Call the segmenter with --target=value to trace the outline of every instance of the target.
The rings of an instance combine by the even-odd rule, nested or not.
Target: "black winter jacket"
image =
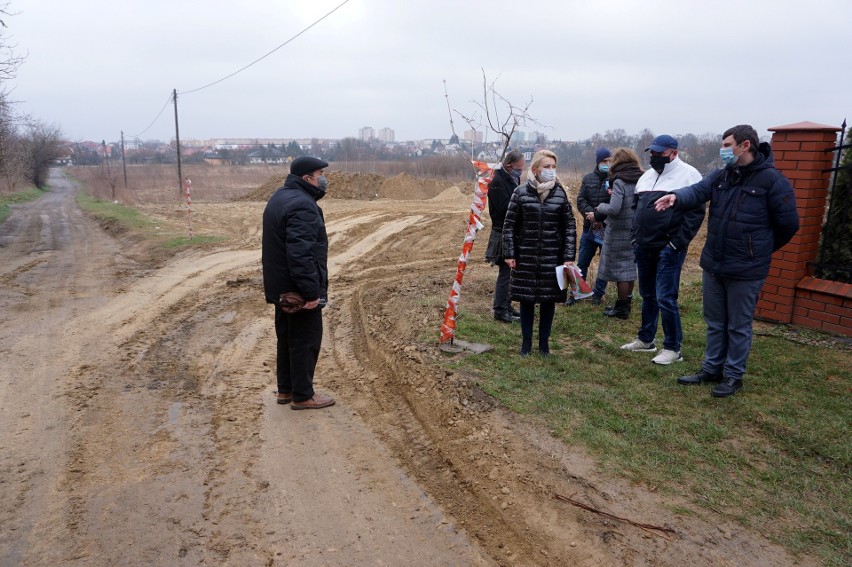
[[[325,193],[297,176],[290,174],[284,184],[270,197],[263,214],[262,259],[265,298],[268,303],[278,303],[281,293],[296,291],[307,301],[327,299],[328,279],[328,240],[322,211],[317,202]]]
[[[537,303],[565,301],[567,291],[559,289],[555,273],[556,266],[575,260],[576,242],[576,225],[572,208],[564,189],[558,182],[542,203],[537,192],[528,182],[516,188],[510,200],[503,230],[504,258],[517,260],[511,276],[510,290],[511,300]]]
[[[683,209],[671,207],[661,212],[655,210],[655,202],[669,191],[645,191],[634,194],[635,208],[633,219],[632,242],[642,249],[659,250],[670,244],[677,251],[686,250],[700,228],[705,216],[705,208],[703,202],[695,208]],[[676,194],[680,196],[680,188]]]
[[[503,226],[510,199],[513,192],[518,185],[514,180],[511,175],[501,168],[495,170],[493,178],[489,185],[487,197],[489,214],[492,225],[492,229],[501,232]]]
[[[697,184],[678,190],[674,208],[688,210],[710,201],[707,240],[700,259],[700,266],[712,274],[735,279],[761,279],[767,277],[772,254],[790,241],[799,228],[799,220],[794,193],[789,181],[775,168],[770,146],[765,142],[760,144],[754,161],[745,167],[730,166],[713,172]]]
[[[585,175],[582,180],[579,192],[577,198],[577,205],[578,209],[585,219],[585,215],[589,212],[593,212],[598,205],[602,203],[608,203],[610,199],[610,195],[606,188],[605,183],[607,179],[607,173],[600,172],[597,166],[594,171]],[[584,220],[583,229],[584,232],[590,230],[591,224],[588,220]]]

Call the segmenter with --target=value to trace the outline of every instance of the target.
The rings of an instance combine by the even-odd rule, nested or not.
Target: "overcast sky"
[[[59,127],[70,140],[116,141],[120,136],[167,140],[174,137],[174,110],[170,104],[154,122],[173,90],[177,88],[181,138],[246,137],[300,137],[337,138],[356,135],[362,126],[394,128],[397,140],[449,137],[450,129],[443,79],[447,82],[451,107],[471,117],[478,110],[471,100],[482,100],[482,68],[501,94],[518,106],[533,100],[529,113],[543,125],[524,128],[542,131],[551,139],[575,140],[618,128],[634,134],[646,127],[657,133],[720,133],[733,124],[750,123],[764,136],[769,127],[807,120],[838,126],[852,109],[852,77],[849,72],[851,0],[674,1],[484,0],[351,0],[308,32],[250,68],[218,84],[192,93],[186,92],[217,81],[271,51],[340,4],[344,0],[10,0],[5,37],[26,60],[7,87],[22,112]],[[455,115],[458,135],[468,127]]]

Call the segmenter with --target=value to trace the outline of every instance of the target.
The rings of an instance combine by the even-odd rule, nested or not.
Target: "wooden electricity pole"
[[[182,197],[183,193],[183,182],[181,166],[181,155],[179,133],[178,111],[177,100],[177,94],[176,89],[173,89],[173,96],[175,120],[176,138],[176,151],[177,159],[178,181],[179,197]]]
[[[123,167],[124,183],[126,189],[127,187],[127,179],[126,166],[125,151],[125,147],[124,134],[122,129],[121,134],[121,143],[122,163]]]

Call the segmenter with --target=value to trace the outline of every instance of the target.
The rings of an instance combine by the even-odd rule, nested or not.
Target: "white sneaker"
[[[674,362],[682,362],[683,358],[679,351],[674,351],[666,349],[662,349],[658,355],[652,359],[652,363],[663,365],[668,365]]]
[[[634,352],[656,352],[657,348],[653,342],[649,343],[646,343],[638,339],[637,339],[632,342],[621,346],[621,350],[626,350]]]

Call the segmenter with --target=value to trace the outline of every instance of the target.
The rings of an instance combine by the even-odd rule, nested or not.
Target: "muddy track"
[[[229,231],[229,247],[184,253],[163,264],[145,262],[145,252],[104,236],[68,202],[74,191],[66,186],[57,200],[57,218],[76,219],[57,246],[62,254],[44,254],[45,231],[36,206],[15,220],[25,238],[4,231],[1,353],[11,362],[0,369],[3,436],[0,440],[0,524],[0,564],[7,565],[554,565],[783,565],[795,562],[774,544],[703,515],[677,515],[674,506],[687,506],[603,474],[581,450],[564,446],[536,425],[505,411],[476,387],[475,378],[444,370],[444,356],[434,345],[470,198],[460,194],[422,201],[324,201],[331,245],[331,292],[316,388],[335,394],[339,404],[321,412],[294,412],[274,402],[274,337],[271,308],[263,302],[259,257],[261,201],[197,206],[198,230]],[[470,265],[465,286],[465,309],[487,309],[492,271],[479,261]],[[560,493],[616,515],[674,529],[672,534],[655,533],[576,508],[554,498]],[[150,207],[149,213],[178,226],[182,215],[178,208]],[[31,244],[11,250],[21,239]]]

